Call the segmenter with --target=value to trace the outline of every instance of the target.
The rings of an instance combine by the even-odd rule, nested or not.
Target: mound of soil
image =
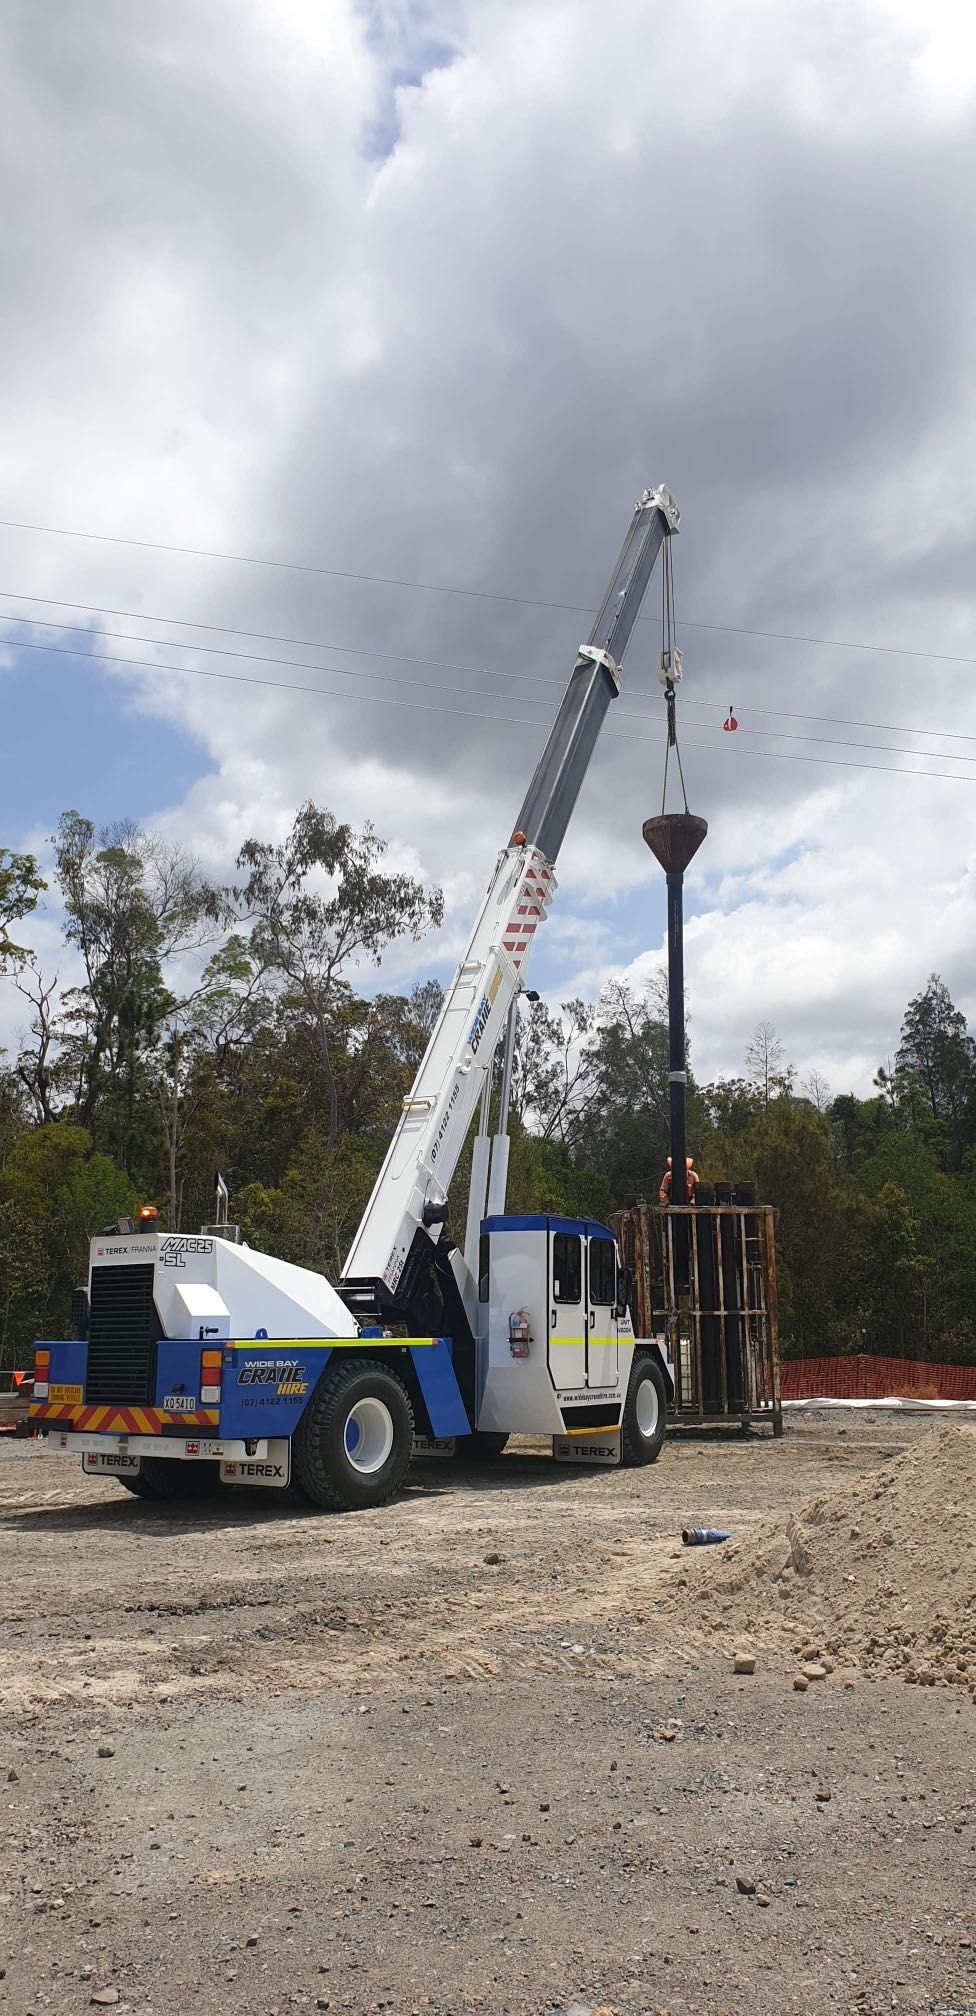
[[[733,1644],[762,1643],[810,1656],[821,1652],[837,1663],[897,1674],[913,1684],[960,1684],[976,1698],[976,1435],[969,1428],[939,1426],[879,1470],[810,1501],[785,1523],[770,1521],[718,1551],[689,1552],[679,1587],[670,1602],[690,1628]]]

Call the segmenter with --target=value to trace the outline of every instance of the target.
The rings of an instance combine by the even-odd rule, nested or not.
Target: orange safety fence
[[[976,1367],[933,1363],[876,1355],[859,1354],[854,1356],[782,1359],[780,1369],[782,1399],[787,1400],[814,1398],[858,1399],[863,1400],[913,1396],[920,1399],[976,1400]]]

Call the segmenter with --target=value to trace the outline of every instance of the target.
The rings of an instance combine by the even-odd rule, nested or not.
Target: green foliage
[[[16,926],[36,908],[38,897],[48,886],[39,876],[37,863],[33,855],[13,853],[0,847],[0,973],[15,966],[27,956],[25,949],[11,939],[9,931],[11,925]]]
[[[271,1188],[254,1183],[244,1185],[235,1202],[246,1241],[299,1265],[319,1271],[334,1281],[341,1273],[342,1264],[369,1197],[381,1159],[361,1137],[342,1136],[331,1151],[318,1134],[308,1136],[280,1184]]]
[[[146,1182],[156,1166],[161,1142],[154,1067],[171,1021],[181,1006],[163,973],[164,963],[197,950],[219,925],[220,900],[184,851],[125,821],[96,836],[92,822],[73,810],[63,815],[54,837],[56,875],[65,908],[65,940],[81,959],[85,982],[66,991],[56,1016],[37,1002],[33,1074],[30,1052],[20,1058],[20,1074],[35,1096],[42,1120],[53,1118],[52,1090],[123,1169]],[[46,1070],[52,1034],[57,1060],[53,1075]]]
[[[377,965],[392,940],[405,936],[417,939],[443,919],[443,897],[438,889],[429,891],[409,875],[385,873],[380,865],[386,846],[369,823],[359,832],[308,801],[300,808],[288,839],[277,845],[249,838],[237,862],[246,879],[229,894],[243,918],[251,919],[251,952],[256,966],[276,982],[284,997],[300,1006],[314,1031],[322,1086],[327,1147],[334,1148],[340,1129],[339,1098],[334,1051],[334,1022],[347,991],[342,977],[346,968],[366,958]]]
[[[575,1159],[564,1143],[544,1139],[520,1130],[513,1133],[509,1168],[508,1209],[514,1212],[559,1214],[605,1221],[615,1207],[613,1191],[602,1173]]]
[[[442,918],[441,893],[384,867],[385,842],[307,803],[283,842],[247,841],[235,889],[217,893],[188,854],[130,823],[100,833],[78,812],[65,813],[53,841],[66,940],[83,978],[64,994],[19,939],[44,887],[32,857],[0,850],[0,969],[31,1007],[30,1033],[13,1069],[0,1067],[0,1354],[25,1363],[35,1336],[63,1334],[92,1231],[152,1199],[175,1230],[210,1219],[215,1168],[223,1172],[250,1243],[337,1278],[443,1002],[436,980],[403,993],[367,991],[357,977],[363,965],[375,971],[394,939],[416,939]],[[906,1008],[893,1065],[880,1068],[871,1098],[830,1092],[815,1069],[802,1086],[771,1023],[756,1027],[741,1075],[700,1087],[688,1073],[688,1140],[703,1180],[751,1181],[778,1210],[781,1333],[792,1353],[875,1351],[976,1361],[976,1044],[937,974]],[[600,1219],[638,1198],[655,1200],[669,1147],[667,1002],[660,981],[643,990],[612,984],[597,1004],[522,1002],[512,1084],[509,1208]],[[451,1184],[450,1226],[463,1239],[472,1137]]]
[[[949,1166],[957,1168],[973,1140],[976,1121],[976,1042],[969,1036],[964,1016],[954,1006],[942,979],[933,973],[923,991],[908,1005],[902,1027],[893,1091],[895,1102],[912,1111],[914,1126],[919,1126],[919,1104],[931,1138],[937,1139]]]
[[[28,1123],[28,1113],[22,1085],[14,1073],[2,1068],[3,1051],[0,1051],[0,1169],[4,1165],[15,1142]]]
[[[867,1304],[869,1312],[870,1349],[884,1351],[884,1341],[894,1336],[897,1356],[904,1352],[909,1330],[915,1319],[918,1294],[923,1278],[923,1265],[919,1250],[920,1229],[905,1191],[894,1182],[885,1182],[871,1203],[867,1227]]]
[[[21,1131],[0,1170],[0,1364],[24,1359],[35,1337],[66,1335],[72,1287],[87,1278],[88,1244],[95,1231],[133,1209],[137,1199],[130,1183],[105,1154],[93,1153],[90,1134],[82,1127],[63,1122]]]
[[[842,1229],[843,1208],[825,1124],[808,1105],[783,1096],[765,1105],[748,1138],[748,1158],[761,1198],[774,1200],[780,1212],[777,1246],[782,1293],[789,1316],[788,1331],[797,1353],[814,1352],[823,1339],[825,1313],[831,1309],[833,1284]]]
[[[658,987],[641,994],[616,982],[606,990],[589,1037],[584,1103],[572,1141],[577,1153],[592,1168],[602,1171],[617,1202],[656,1197],[667,1157],[669,1137],[668,1044],[666,1004]]]
[[[828,1120],[833,1151],[839,1166],[852,1175],[861,1170],[866,1163],[898,1129],[898,1122],[887,1099],[883,1097],[862,1101],[849,1094],[835,1098],[828,1109]]]

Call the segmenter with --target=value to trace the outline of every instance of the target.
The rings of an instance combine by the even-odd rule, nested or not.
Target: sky
[[[686,1],[681,8],[616,0],[177,0],[150,10],[119,0],[9,0],[0,39],[0,673],[0,845],[46,852],[57,815],[72,804],[100,824],[129,815],[179,839],[224,876],[246,836],[282,837],[304,797],[379,829],[393,863],[444,886],[447,918],[438,940],[394,949],[365,987],[450,975],[643,486],[667,482],[682,511],[674,559],[679,640],[686,656],[678,715],[689,800],[710,831],[688,880],[686,962],[694,1067],[701,1078],[736,1074],[756,1023],[773,1022],[798,1072],[862,1094],[895,1047],[904,1006],[936,969],[976,1026],[976,623],[974,619],[976,30],[955,0]],[[558,866],[559,892],[529,976],[553,1005],[617,978],[645,982],[663,960],[663,886],[640,826],[660,805],[663,752],[659,603],[653,586]],[[67,973],[53,900],[33,933],[46,965]],[[15,1046],[23,1005],[0,985],[0,1040]]]

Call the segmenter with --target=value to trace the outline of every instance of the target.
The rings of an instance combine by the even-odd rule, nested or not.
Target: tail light
[[[202,1405],[214,1405],[220,1403],[223,1356],[219,1349],[207,1348],[200,1353],[200,1399]]]
[[[50,1350],[38,1348],[35,1352],[34,1377],[34,1398],[40,1400],[48,1398],[49,1393],[50,1362],[51,1358]]]

